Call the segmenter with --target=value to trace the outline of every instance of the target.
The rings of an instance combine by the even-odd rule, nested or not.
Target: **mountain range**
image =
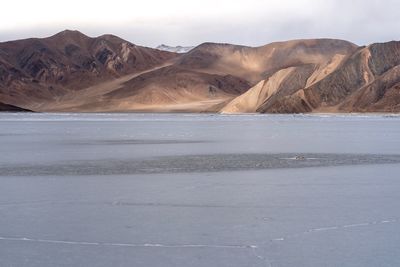
[[[400,112],[400,42],[377,43],[366,46],[358,46],[348,41],[331,39],[313,39],[271,43],[260,47],[252,47],[208,42],[181,52],[166,46],[155,49],[139,46],[113,35],[103,35],[93,39],[77,31],[67,30],[47,38],[33,38],[0,43],[0,110],[30,110],[42,112],[210,112],[233,113],[300,113],[323,112]]]

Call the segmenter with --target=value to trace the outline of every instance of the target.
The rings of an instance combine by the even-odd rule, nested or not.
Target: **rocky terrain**
[[[346,41],[329,39],[298,40],[274,43],[259,47],[252,47],[213,43],[204,43],[185,53],[176,53],[138,46],[112,35],[91,38],[77,31],[65,31],[43,39],[29,39],[0,43],[0,103],[37,111],[61,111],[104,112],[131,111],[253,113],[361,112],[400,112],[400,42],[379,43],[361,47]]]
[[[242,95],[234,99],[221,110],[225,112],[297,113],[314,112],[400,112],[400,77],[399,72],[400,56],[400,42],[391,42],[389,43],[375,44],[355,49],[352,53],[335,55],[332,59],[321,65],[314,64],[293,66],[280,70],[262,81]]]
[[[68,93],[80,91],[85,88],[118,78],[128,74],[139,72],[157,66],[175,58],[176,54],[143,47],[137,46],[112,35],[105,35],[95,38],[91,38],[77,31],[66,30],[48,38],[40,39],[29,39],[0,43],[0,101],[10,104],[31,108],[35,110],[41,105],[57,101]]]

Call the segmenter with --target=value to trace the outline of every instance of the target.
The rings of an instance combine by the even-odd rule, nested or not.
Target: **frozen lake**
[[[159,267],[208,266],[400,266],[400,116],[329,115],[242,115],[232,116],[199,114],[32,114],[0,113],[0,266],[112,266]]]

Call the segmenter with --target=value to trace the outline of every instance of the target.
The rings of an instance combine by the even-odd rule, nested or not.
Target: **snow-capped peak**
[[[185,46],[187,47],[181,46],[176,46],[174,47],[163,44],[158,46],[157,45],[156,49],[164,51],[172,52],[177,53],[186,53],[193,49],[195,47],[191,46]]]

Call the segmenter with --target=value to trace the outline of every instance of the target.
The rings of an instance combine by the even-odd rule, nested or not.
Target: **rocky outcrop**
[[[245,93],[233,100],[221,110],[224,113],[246,113],[265,112],[271,109],[275,109],[275,105],[276,101],[284,97],[289,96],[298,90],[304,87],[310,74],[314,69],[314,65],[304,65],[297,67],[290,67],[276,72],[272,76],[265,80],[260,81],[257,85],[251,88]]]
[[[391,42],[383,44],[374,44],[359,50],[347,60],[343,66],[339,68],[333,73],[321,81],[305,90],[305,95],[313,110],[322,110],[334,107],[334,109],[342,112],[357,111],[367,111],[382,112],[390,110],[396,111],[398,108],[393,101],[397,97],[395,87],[399,80],[398,66],[400,63],[400,42]],[[376,103],[379,102],[388,104],[391,103],[390,106],[380,105]]]
[[[339,109],[344,111],[357,112],[400,112],[400,64],[390,69],[369,84],[361,88],[343,102]]]

